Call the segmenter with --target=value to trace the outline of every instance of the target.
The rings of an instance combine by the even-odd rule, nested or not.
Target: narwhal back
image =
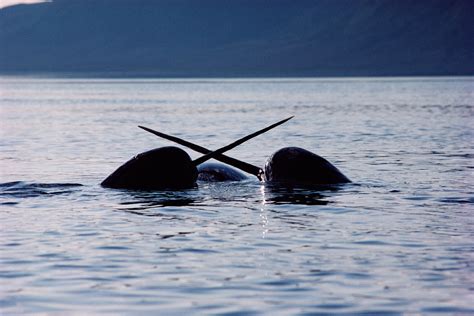
[[[188,154],[180,148],[169,146],[154,149],[137,155],[121,166],[103,181],[101,185],[105,187],[116,188],[139,189],[175,189],[190,188],[194,186],[196,181],[198,172],[196,168]]]

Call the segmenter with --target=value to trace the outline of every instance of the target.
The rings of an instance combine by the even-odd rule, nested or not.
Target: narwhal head
[[[294,185],[322,185],[344,183],[351,181],[345,176],[334,166],[327,160],[307,150],[296,147],[286,147],[279,150],[269,157],[265,165],[265,181],[270,182]]]

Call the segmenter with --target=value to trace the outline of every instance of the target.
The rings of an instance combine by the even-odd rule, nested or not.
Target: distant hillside
[[[77,74],[106,73],[113,75],[188,76],[359,76],[382,75],[474,75],[474,0],[468,0],[198,0],[55,0],[51,3],[8,7],[0,10],[0,73],[22,72],[69,73]]]

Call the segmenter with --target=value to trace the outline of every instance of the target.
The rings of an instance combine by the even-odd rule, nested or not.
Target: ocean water
[[[86,79],[1,77],[0,88],[0,314],[51,314],[88,313],[187,315],[197,314],[228,315],[403,314],[474,314],[474,285],[474,78],[253,79]],[[174,144],[136,128],[141,124],[214,149],[290,115],[296,115],[291,121],[228,152],[231,156],[262,167],[268,155],[285,146],[300,146],[327,158],[354,182],[333,190],[285,189],[267,186],[252,177],[242,182],[199,183],[197,188],[182,191],[148,192],[106,189],[98,184],[119,165],[141,151]],[[185,149],[194,159],[201,155]]]

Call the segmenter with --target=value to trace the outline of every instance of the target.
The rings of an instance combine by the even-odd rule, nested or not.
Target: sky
[[[34,3],[45,2],[45,0],[0,0],[0,9],[5,7],[17,4],[24,3]]]

